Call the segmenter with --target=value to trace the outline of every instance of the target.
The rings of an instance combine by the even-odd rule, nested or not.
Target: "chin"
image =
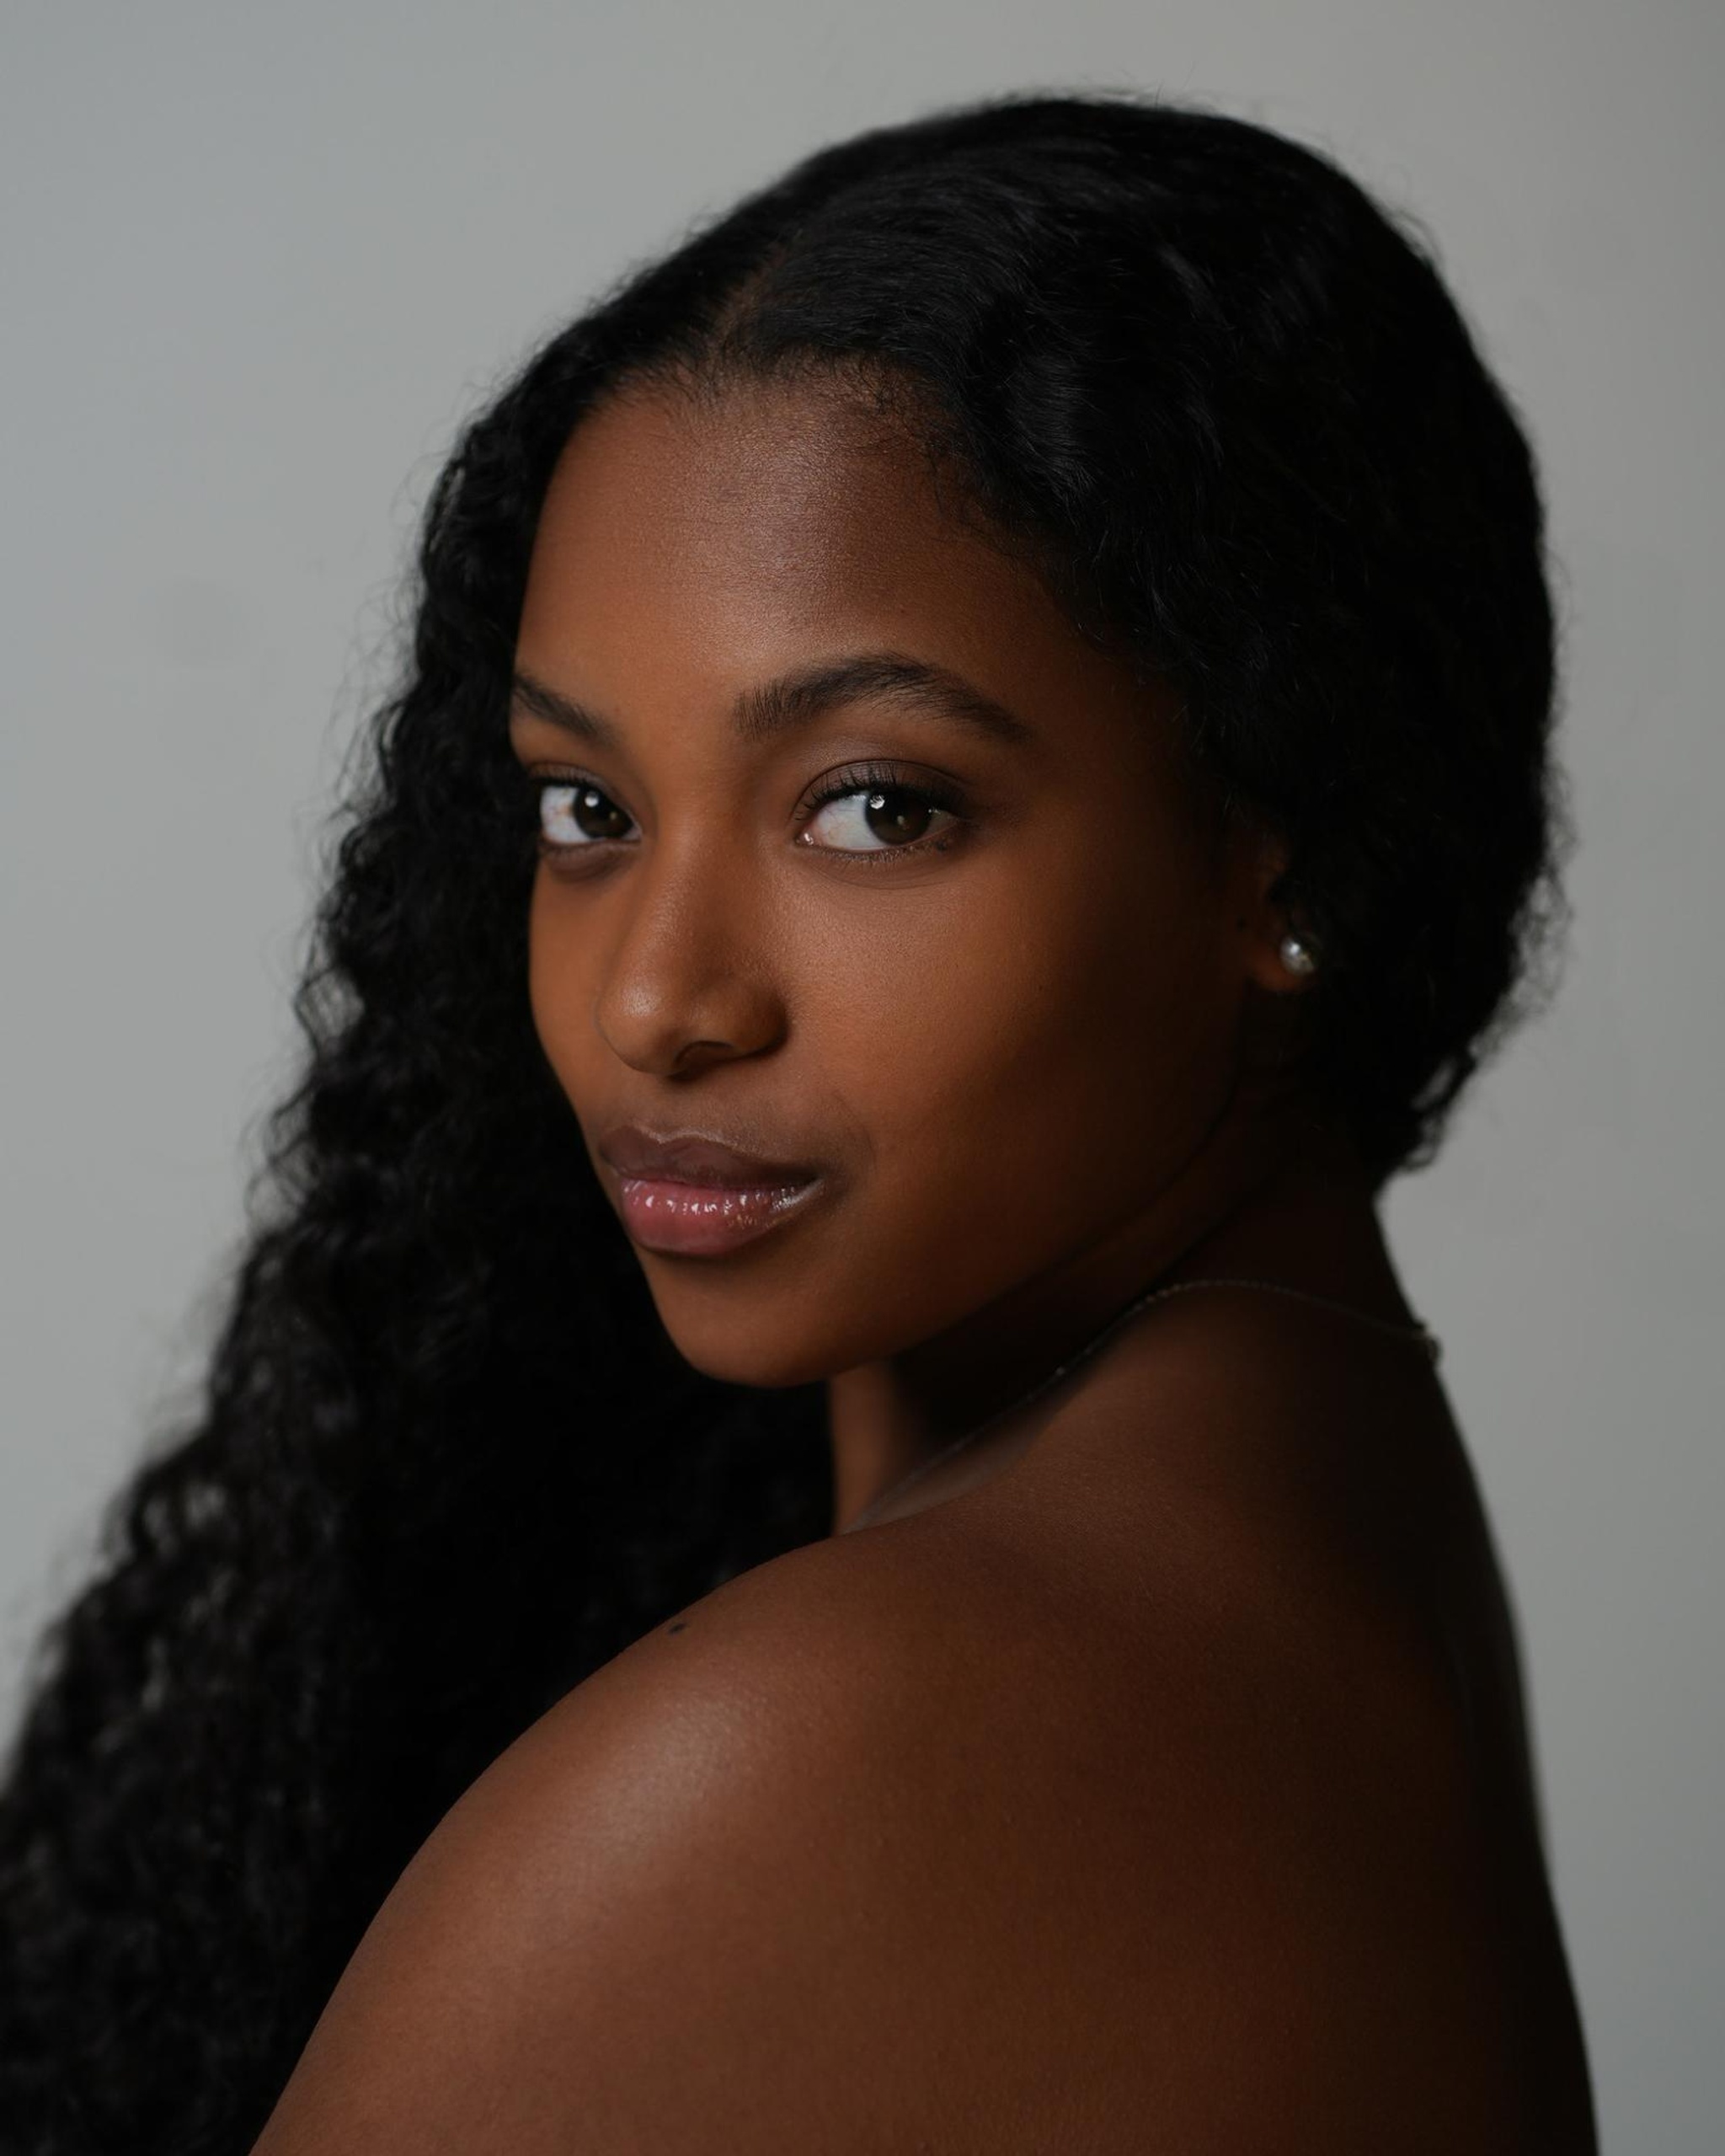
[[[818,1340],[786,1329],[781,1313],[764,1311],[757,1328],[737,1308],[711,1308],[697,1314],[676,1291],[667,1293],[654,1284],[654,1303],[668,1336],[681,1357],[702,1374],[724,1383],[761,1389],[781,1389],[823,1380],[849,1365],[831,1340]]]

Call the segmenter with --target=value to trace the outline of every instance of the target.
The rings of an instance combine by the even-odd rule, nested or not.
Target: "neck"
[[[965,1456],[966,1474],[979,1473],[995,1452],[1023,1442],[1009,1413],[1013,1404],[1101,1332],[1114,1315],[1151,1287],[1220,1274],[1253,1276],[1328,1297],[1397,1324],[1413,1322],[1383,1239],[1374,1191],[1350,1147],[1298,1110],[1254,1125],[1249,1139],[1212,1150],[1146,1212],[969,1315],[958,1325],[900,1354],[842,1373],[828,1382],[830,1425],[834,1448],[836,1527],[838,1531],[970,1431],[999,1415],[1005,1426]]]

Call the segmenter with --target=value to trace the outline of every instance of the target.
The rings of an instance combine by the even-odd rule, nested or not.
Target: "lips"
[[[595,1148],[616,1178],[619,1210],[630,1238],[649,1249],[691,1255],[719,1255],[755,1238],[804,1207],[821,1183],[820,1172],[809,1164],[773,1159],[746,1152],[710,1135],[687,1131],[659,1136],[635,1125],[617,1125],[601,1134]]]

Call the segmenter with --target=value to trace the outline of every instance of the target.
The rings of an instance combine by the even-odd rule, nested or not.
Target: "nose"
[[[686,845],[676,855],[663,843],[633,869],[616,915],[616,939],[607,955],[593,1012],[597,1030],[616,1054],[636,1070],[659,1076],[685,1076],[718,1062],[762,1052],[782,1037],[785,1022],[784,1002],[770,976],[756,928],[757,905],[736,859],[715,832],[708,843]]]

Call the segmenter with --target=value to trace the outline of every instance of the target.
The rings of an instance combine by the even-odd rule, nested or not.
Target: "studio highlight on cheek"
[[[1429,1159],[1508,1020],[1557,900],[1553,614],[1530,441],[1433,263],[1338,162],[1256,122],[1125,92],[995,96],[837,142],[701,223],[542,344],[462,432],[426,511],[414,637],[318,912],[307,1065],[279,1126],[280,1206],[241,1267],[200,1428],[137,1484],[125,1559],[85,1592],[33,1708],[0,1835],[32,2153],[117,2146],[108,2089],[87,2143],[50,2127],[65,1987],[86,1970],[115,2091],[149,2084],[155,2046],[186,2068],[152,2089],[151,2149],[393,2152],[1185,2149],[1591,2152],[1588,2060],[1546,1852],[1510,1602],[1435,1336],[1384,1227],[1391,1179]]]

